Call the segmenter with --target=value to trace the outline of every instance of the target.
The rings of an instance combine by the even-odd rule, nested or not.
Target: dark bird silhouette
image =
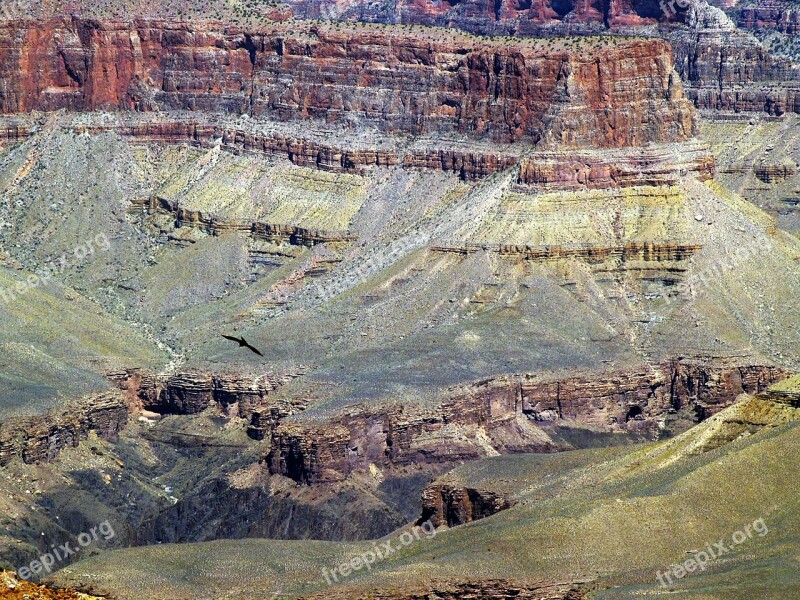
[[[263,357],[264,355],[257,349],[248,343],[243,337],[239,338],[234,337],[222,334],[222,337],[229,340],[237,342],[241,348],[242,347],[247,348],[256,354]]]

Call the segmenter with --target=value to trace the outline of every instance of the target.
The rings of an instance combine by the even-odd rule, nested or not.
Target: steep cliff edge
[[[36,22],[12,21],[0,26],[0,111],[5,113],[60,109],[87,110],[114,108],[148,111],[181,109],[267,116],[279,120],[318,119],[377,127],[384,132],[418,134],[442,130],[486,136],[506,143],[520,138],[570,144],[613,147],[688,140],[694,133],[693,112],[674,73],[670,49],[664,41],[639,39],[580,39],[573,45],[549,45],[540,40],[486,39],[445,31],[423,33],[381,26],[333,26],[308,23],[274,24],[252,31],[152,21],[112,22],[62,18]]]

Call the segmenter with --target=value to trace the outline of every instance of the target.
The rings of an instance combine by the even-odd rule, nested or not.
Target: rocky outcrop
[[[549,583],[533,583],[529,584],[499,579],[486,579],[463,581],[441,581],[430,582],[424,585],[405,586],[401,588],[384,588],[365,591],[346,588],[342,589],[332,588],[323,593],[304,597],[307,600],[432,600],[459,600],[466,599],[505,600],[510,598],[524,600],[582,600],[587,597],[585,592],[580,589],[580,585],[588,581]]]
[[[621,374],[603,379],[575,378],[563,381],[534,383],[523,385],[524,411],[537,421],[569,420],[600,426],[628,427],[652,426],[657,418],[670,412],[688,408],[695,413],[698,422],[730,405],[740,393],[759,393],[788,375],[781,369],[774,366],[721,364],[677,361],[653,370]]]
[[[467,244],[460,246],[434,246],[430,249],[435,252],[470,254],[481,251],[494,252],[506,256],[516,256],[528,261],[577,260],[592,264],[600,263],[613,259],[623,262],[632,261],[659,262],[684,261],[690,259],[694,253],[703,247],[698,245],[663,244],[647,243],[629,243],[623,246],[602,246],[588,245],[577,247],[513,245],[505,244]]]
[[[549,48],[543,43],[486,40],[463,35],[431,36],[381,28],[335,27],[311,23],[273,24],[255,32],[148,21],[127,23],[66,18],[35,22],[13,21],[0,25],[0,111],[7,113],[60,109],[187,110],[268,116],[283,121],[313,118],[333,122],[373,126],[385,132],[419,134],[444,131],[486,136],[498,141],[547,138],[562,143],[608,147],[688,140],[694,133],[693,112],[674,74],[670,47],[660,40],[618,39],[609,44],[589,39],[580,47]]]
[[[692,30],[676,30],[668,34],[674,50],[676,69],[683,79],[686,94],[697,108],[736,113],[759,112],[777,116],[792,112],[800,112],[800,70],[787,59],[771,55],[756,39],[737,30],[730,23],[708,27],[698,26]]]
[[[103,600],[102,597],[81,593],[71,589],[36,584],[19,578],[12,572],[0,571],[0,596],[6,600]]]
[[[140,370],[129,370],[109,373],[108,377],[121,389],[125,391],[132,406],[161,414],[175,414],[188,415],[200,413],[209,408],[215,408],[223,414],[249,420],[259,411],[268,406],[271,400],[268,395],[298,376],[299,372],[286,373],[248,374],[235,372],[214,374],[200,371],[185,371],[169,376],[160,376]],[[288,416],[298,407],[277,404],[273,407]]]
[[[220,235],[226,232],[235,231],[247,235],[256,240],[306,246],[310,247],[320,243],[343,242],[350,243],[356,238],[345,231],[334,231],[308,228],[292,225],[245,221],[224,221],[206,213],[181,208],[177,202],[166,198],[152,197],[145,202],[139,202],[138,206],[150,212],[158,212],[175,217],[175,227],[191,227],[202,231],[210,235]]]
[[[578,375],[561,379],[535,375],[503,376],[448,390],[446,399],[435,409],[422,409],[414,406],[394,405],[385,409],[355,409],[323,423],[283,422],[274,427],[271,448],[267,461],[271,472],[308,484],[343,480],[353,471],[369,469],[371,465],[387,470],[396,465],[450,463],[501,453],[530,452],[551,452],[572,448],[547,434],[552,428],[563,425],[588,428],[594,431],[639,433],[644,436],[653,436],[662,430],[669,415],[681,413],[689,423],[699,422],[728,406],[742,393],[760,393],[787,375],[782,369],[770,365],[738,364],[727,361],[702,361],[678,360],[639,371]]]
[[[16,457],[25,463],[32,464],[54,461],[64,448],[77,447],[80,442],[86,439],[91,431],[104,438],[114,438],[128,422],[129,407],[123,398],[117,391],[103,394],[84,398],[67,404],[62,410],[39,416],[23,418],[12,418],[0,423],[0,466],[4,466]]]
[[[487,153],[471,152],[449,149],[414,149],[403,157],[403,166],[407,168],[418,168],[439,170],[458,174],[463,180],[477,180],[515,165],[519,162],[519,156],[496,153]]]
[[[797,3],[785,0],[761,0],[758,6],[752,6],[744,7],[740,10],[738,24],[741,28],[751,30],[770,29],[789,34],[795,34],[800,33],[800,8]]]
[[[698,143],[688,143],[673,147],[665,145],[653,146],[631,152],[626,151],[584,152],[536,152],[527,156],[522,160],[518,183],[544,189],[556,189],[563,190],[616,188],[620,187],[674,185],[683,177],[690,176],[703,181],[713,179],[715,174],[715,160],[707,147]]]
[[[663,15],[658,2],[634,0],[471,0],[440,2],[422,2],[418,0],[402,0],[391,5],[379,4],[366,5],[352,0],[325,0],[312,2],[308,0],[288,0],[287,4],[293,8],[295,15],[312,19],[330,17],[389,23],[396,22],[455,27],[470,32],[495,35],[508,34],[529,35],[560,31],[568,25],[573,32],[590,33],[610,28],[626,28],[655,24]]]
[[[765,183],[771,184],[780,183],[796,175],[797,171],[796,166],[787,164],[775,165],[759,164],[754,169],[754,173],[757,179]]]
[[[322,170],[363,174],[366,167],[377,166],[389,167],[399,163],[399,155],[394,149],[375,147],[345,147],[305,137],[294,136],[278,131],[261,131],[206,122],[191,114],[183,114],[184,120],[144,121],[137,122],[129,117],[115,124],[78,125],[70,128],[78,133],[110,131],[139,140],[166,143],[188,143],[202,147],[210,148],[218,144],[224,149],[236,152],[251,152],[286,158],[296,165],[318,168]]]
[[[439,483],[434,483],[426,488],[422,495],[423,507],[421,523],[429,521],[437,528],[443,525],[451,527],[463,524],[484,518],[511,507],[514,503],[512,500],[497,492]]]

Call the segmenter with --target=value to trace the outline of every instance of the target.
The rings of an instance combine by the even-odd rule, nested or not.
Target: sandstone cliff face
[[[741,9],[738,22],[739,26],[745,29],[772,29],[789,34],[795,34],[800,32],[800,8],[797,4],[783,0],[762,0],[758,6],[745,7]]]
[[[436,527],[444,525],[451,527],[481,519],[490,516],[513,506],[513,501],[503,495],[492,491],[435,483],[427,487],[422,495],[423,509],[420,522],[424,523],[429,520]]]
[[[65,447],[75,447],[93,431],[101,437],[112,438],[118,434],[127,423],[129,411],[127,404],[120,394],[112,392],[69,403],[62,411],[29,418],[12,418],[0,424],[0,467],[7,464],[16,457],[28,464],[53,461]]]
[[[282,373],[259,375],[236,373],[213,373],[194,371],[183,371],[170,376],[159,376],[137,370],[109,373],[109,378],[121,389],[127,392],[130,403],[134,407],[162,414],[190,415],[199,413],[211,407],[217,409],[224,414],[249,420],[268,403],[268,394],[295,378],[299,373]],[[286,415],[292,411],[287,407]]]
[[[789,112],[800,112],[800,76],[796,67],[787,59],[772,56],[755,40],[737,31],[712,29],[706,30],[701,29],[696,32],[675,33],[671,39],[675,54],[676,68],[686,84],[686,94],[694,103],[697,108],[719,110],[729,112],[765,112],[771,115],[779,116]]]
[[[327,423],[282,422],[273,428],[272,445],[267,461],[271,472],[308,484],[343,480],[353,471],[364,470],[373,465],[386,469],[395,465],[428,464],[463,461],[497,453],[560,451],[571,447],[553,440],[546,432],[557,426],[589,427],[597,431],[655,434],[669,414],[686,414],[691,422],[699,422],[728,406],[742,393],[760,393],[773,383],[787,377],[781,369],[766,365],[702,364],[685,361],[676,361],[637,372],[626,371],[602,375],[577,376],[565,379],[550,379],[529,375],[494,378],[451,390],[438,408],[426,410],[400,405],[381,410],[355,410]]]
[[[312,24],[275,25],[258,32],[193,28],[189,25],[159,22],[111,23],[67,18],[36,22],[6,22],[0,29],[0,109],[4,113],[59,109],[90,110],[113,108],[140,110],[192,110],[268,116],[282,121],[309,118],[371,125],[389,133],[417,133],[449,131],[488,136],[497,141],[546,138],[555,143],[612,147],[688,139],[694,132],[693,113],[674,74],[669,45],[659,40],[618,41],[609,46],[588,43],[589,49],[548,49],[542,44],[508,41],[497,43],[459,35],[440,40],[381,29],[337,28]]]

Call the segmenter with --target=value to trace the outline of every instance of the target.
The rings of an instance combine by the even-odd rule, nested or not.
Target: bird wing
[[[222,334],[222,337],[229,340],[238,342],[240,341],[239,338],[234,337],[227,335]]]
[[[257,349],[248,343],[245,342],[247,347],[252,351],[258,355],[263,357],[264,355]]]

